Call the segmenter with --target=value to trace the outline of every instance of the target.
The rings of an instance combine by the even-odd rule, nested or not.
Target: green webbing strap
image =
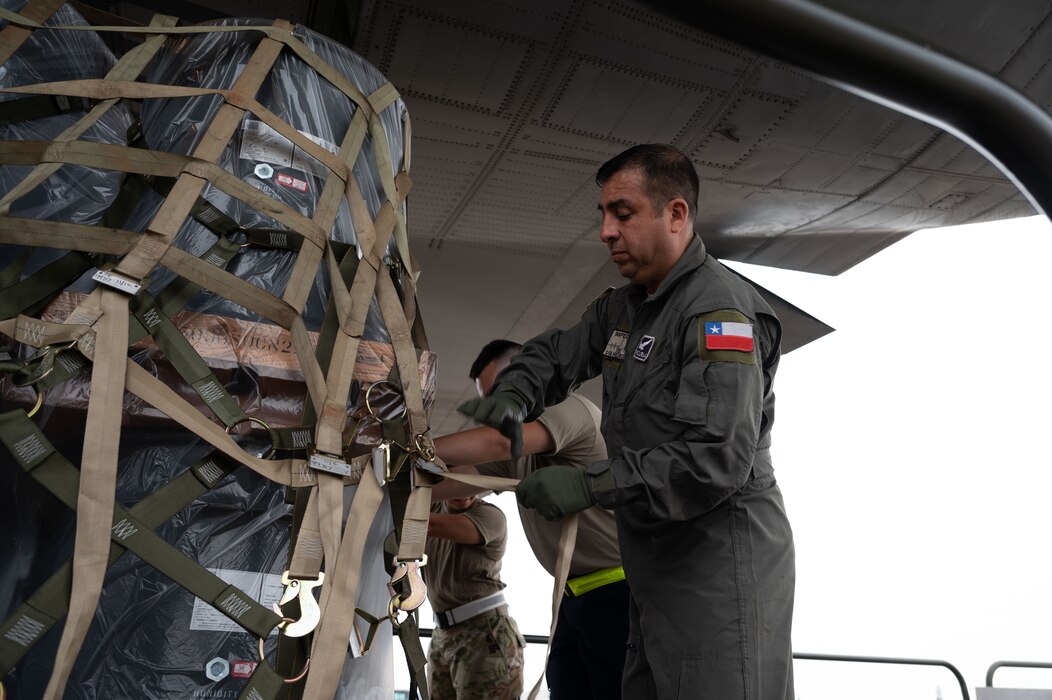
[[[310,425],[303,425],[299,426],[270,427],[269,433],[274,451],[283,451],[302,452],[308,450],[313,443],[314,428]]]
[[[285,679],[276,673],[266,661],[261,661],[256,667],[252,675],[238,696],[238,700],[274,700],[282,689]],[[302,688],[302,683],[296,685]]]
[[[32,647],[67,612],[72,576],[72,561],[68,560],[0,625],[0,678],[9,673]],[[203,494],[214,487],[240,465],[217,450],[213,452],[131,508],[130,513],[151,529],[158,527]],[[111,566],[127,550],[118,543],[112,542],[107,566]]]
[[[12,373],[20,369],[23,365],[22,361],[16,360],[10,347],[0,347],[0,374]]]
[[[331,356],[336,336],[339,331],[339,321],[334,296],[330,293],[322,324],[319,330],[318,341],[315,354],[320,367],[327,375],[331,362]],[[355,247],[330,241],[330,246],[339,261],[339,270],[344,284],[350,286],[356,274],[359,262],[359,258]],[[313,413],[314,407],[308,402],[308,409]]]
[[[286,229],[254,228],[243,230],[249,244],[255,246],[293,251],[299,251],[303,244],[303,238]]]
[[[281,622],[281,618],[232,585],[225,582],[164,541],[144,522],[120,506],[115,506],[110,538],[134,553],[145,562],[221,612],[255,636],[264,638]],[[34,423],[20,409],[0,415],[0,439],[26,472],[72,509],[76,511],[80,472],[58,453]]]
[[[312,633],[299,638],[289,637],[284,634],[279,635],[275,666],[278,674],[290,678],[299,674],[303,669],[303,664],[309,656],[313,635]],[[286,502],[293,506],[286,569],[290,568],[296,537],[305,514],[310,489],[289,487],[286,491]],[[303,684],[288,684],[282,696],[283,700],[298,700],[302,699]],[[299,615],[298,600],[294,600],[283,611],[287,616],[294,617]]]
[[[429,691],[426,681],[427,676],[426,667],[427,659],[421,645],[416,610],[397,626],[397,633],[402,645],[410,677],[410,688],[409,697],[414,698],[419,696],[420,700],[429,700]]]
[[[35,95],[29,97],[0,102],[0,126],[54,116],[75,111],[89,111],[94,104],[94,100],[84,98],[59,95]]]
[[[20,278],[25,265],[32,253],[32,249],[27,248],[22,254],[3,269],[0,273],[0,290],[4,290],[8,287],[16,283]]]
[[[284,228],[244,228],[235,220],[203,197],[199,197],[192,208],[190,214],[195,220],[218,236],[227,237],[237,233],[245,235],[248,243],[253,245],[299,252],[303,243],[303,237],[290,229]]]
[[[157,302],[164,313],[170,317],[182,309],[197,292],[201,290],[201,286],[182,277],[177,277],[157,294]],[[202,260],[223,270],[240,249],[240,245],[226,238],[220,237],[202,256]],[[141,335],[132,334],[132,338],[136,341],[146,333],[144,328]]]
[[[419,637],[419,629],[413,611],[396,629],[403,648],[412,687],[419,690],[420,700],[428,700],[429,694],[425,665],[426,660]],[[401,543],[405,512],[412,490],[410,475],[411,467],[402,469],[395,479],[387,483],[388,492],[395,529],[396,543]],[[396,593],[404,597],[410,592],[404,588],[408,582],[404,578],[396,584]],[[386,560],[389,554],[385,552],[385,565],[389,574],[393,573],[394,569],[391,560]],[[398,373],[396,364],[391,373]],[[416,697],[411,692],[409,697]],[[387,426],[385,421],[385,434]],[[393,381],[398,381],[396,376]]]
[[[32,384],[38,392],[49,390],[83,372],[90,366],[90,362],[78,352],[59,352],[30,359],[18,370],[15,383],[19,385]],[[156,303],[168,318],[184,306],[202,287],[178,276],[157,295]],[[227,239],[220,239],[204,254],[202,259],[218,267],[224,267],[241,246]],[[134,344],[149,334],[137,316],[129,315],[129,345]],[[9,297],[3,295],[0,299],[0,308]],[[286,443],[294,444],[294,436],[288,436]],[[39,365],[44,360],[52,363],[47,366]],[[296,449],[290,446],[285,449]]]
[[[73,351],[72,347],[49,345],[32,358],[20,362],[12,377],[12,383],[16,386],[25,386],[32,385],[38,393],[48,390],[70,377],[82,372],[90,366],[89,361],[79,352]]]
[[[45,266],[32,275],[5,288],[0,296],[0,319],[12,318],[22,313],[33,313],[32,309],[37,309],[48,303],[51,299],[85,272],[96,265],[92,255],[76,251],[72,251],[57,260]]]
[[[47,265],[20,282],[17,276],[9,281],[0,279],[0,288],[5,292],[0,299],[0,319],[11,318],[19,314],[34,315],[45,306],[60,292],[87,271],[99,264],[99,254],[71,251],[58,260]],[[132,210],[148,187],[143,178],[136,176],[124,177],[119,193],[98,223],[100,227],[119,228],[124,225]],[[6,103],[0,103],[0,126],[3,122],[2,108]],[[64,380],[52,381],[51,387]],[[10,274],[6,268],[2,275]],[[21,266],[16,273],[20,276]],[[27,250],[26,256],[32,252]]]
[[[147,179],[137,174],[126,174],[122,181],[120,190],[98,223],[101,227],[123,229],[126,225],[134,208],[138,205],[150,187]]]
[[[280,636],[276,663],[277,671],[284,676],[291,677],[302,670],[301,665],[308,656],[313,639],[313,634],[299,639]],[[339,324],[331,294],[320,330],[315,352],[321,370],[327,374],[331,359],[331,355]],[[286,502],[294,505],[293,519],[290,535],[288,567],[291,565],[301,525],[307,510],[309,489],[290,487],[286,493]],[[328,241],[341,263],[340,270],[346,284],[354,276],[358,260],[356,249],[351,245]],[[298,700],[302,697],[304,686],[300,684],[287,685],[282,700]],[[304,423],[313,423],[316,418],[315,408],[308,394],[301,419]],[[252,231],[245,231],[251,241],[253,237]],[[310,445],[314,444],[314,436],[312,427]],[[297,612],[289,608],[293,615]]]
[[[230,427],[249,420],[248,416],[236,401],[227,391],[190,343],[158,305],[153,297],[144,290],[131,299],[131,313],[150,334],[167,359],[186,382],[198,395],[218,419]]]

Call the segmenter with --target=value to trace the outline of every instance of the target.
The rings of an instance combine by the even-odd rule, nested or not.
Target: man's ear
[[[676,234],[680,233],[689,226],[689,208],[685,200],[681,198],[675,198],[666,205],[666,211],[670,217],[670,223],[671,231]]]

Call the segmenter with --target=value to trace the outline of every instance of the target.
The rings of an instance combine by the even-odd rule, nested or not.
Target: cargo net
[[[0,560],[0,599],[8,614],[0,629],[0,674],[9,697],[331,697],[350,686],[345,660],[365,653],[385,623],[402,635],[414,680],[423,668],[412,610],[425,598],[421,577],[431,481],[445,469],[434,455],[427,415],[434,394],[435,368],[416,309],[416,270],[406,232],[410,123],[400,96],[376,69],[341,45],[285,21],[229,20],[205,26],[179,26],[173,17],[156,15],[147,27],[90,27],[72,8],[51,0],[0,0],[0,442]],[[117,58],[102,36],[123,36],[134,47]],[[384,535],[394,527],[393,557],[383,554]]]

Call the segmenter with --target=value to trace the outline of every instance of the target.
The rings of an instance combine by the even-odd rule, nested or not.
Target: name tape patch
[[[608,341],[606,348],[604,350],[604,357],[610,358],[616,360],[624,360],[628,337],[628,332],[619,330],[614,330]]]

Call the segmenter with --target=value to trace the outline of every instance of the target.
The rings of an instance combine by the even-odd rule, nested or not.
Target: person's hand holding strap
[[[511,455],[514,460],[521,457],[523,448],[522,423],[526,415],[525,402],[516,391],[499,389],[484,397],[472,399],[458,407],[459,411],[480,423],[497,429],[511,441]]]
[[[541,516],[548,520],[558,520],[567,515],[584,510],[593,505],[596,501],[591,478],[584,470],[564,465],[552,465],[533,472],[520,481],[516,489],[516,495],[519,502],[523,507],[536,509]]]

